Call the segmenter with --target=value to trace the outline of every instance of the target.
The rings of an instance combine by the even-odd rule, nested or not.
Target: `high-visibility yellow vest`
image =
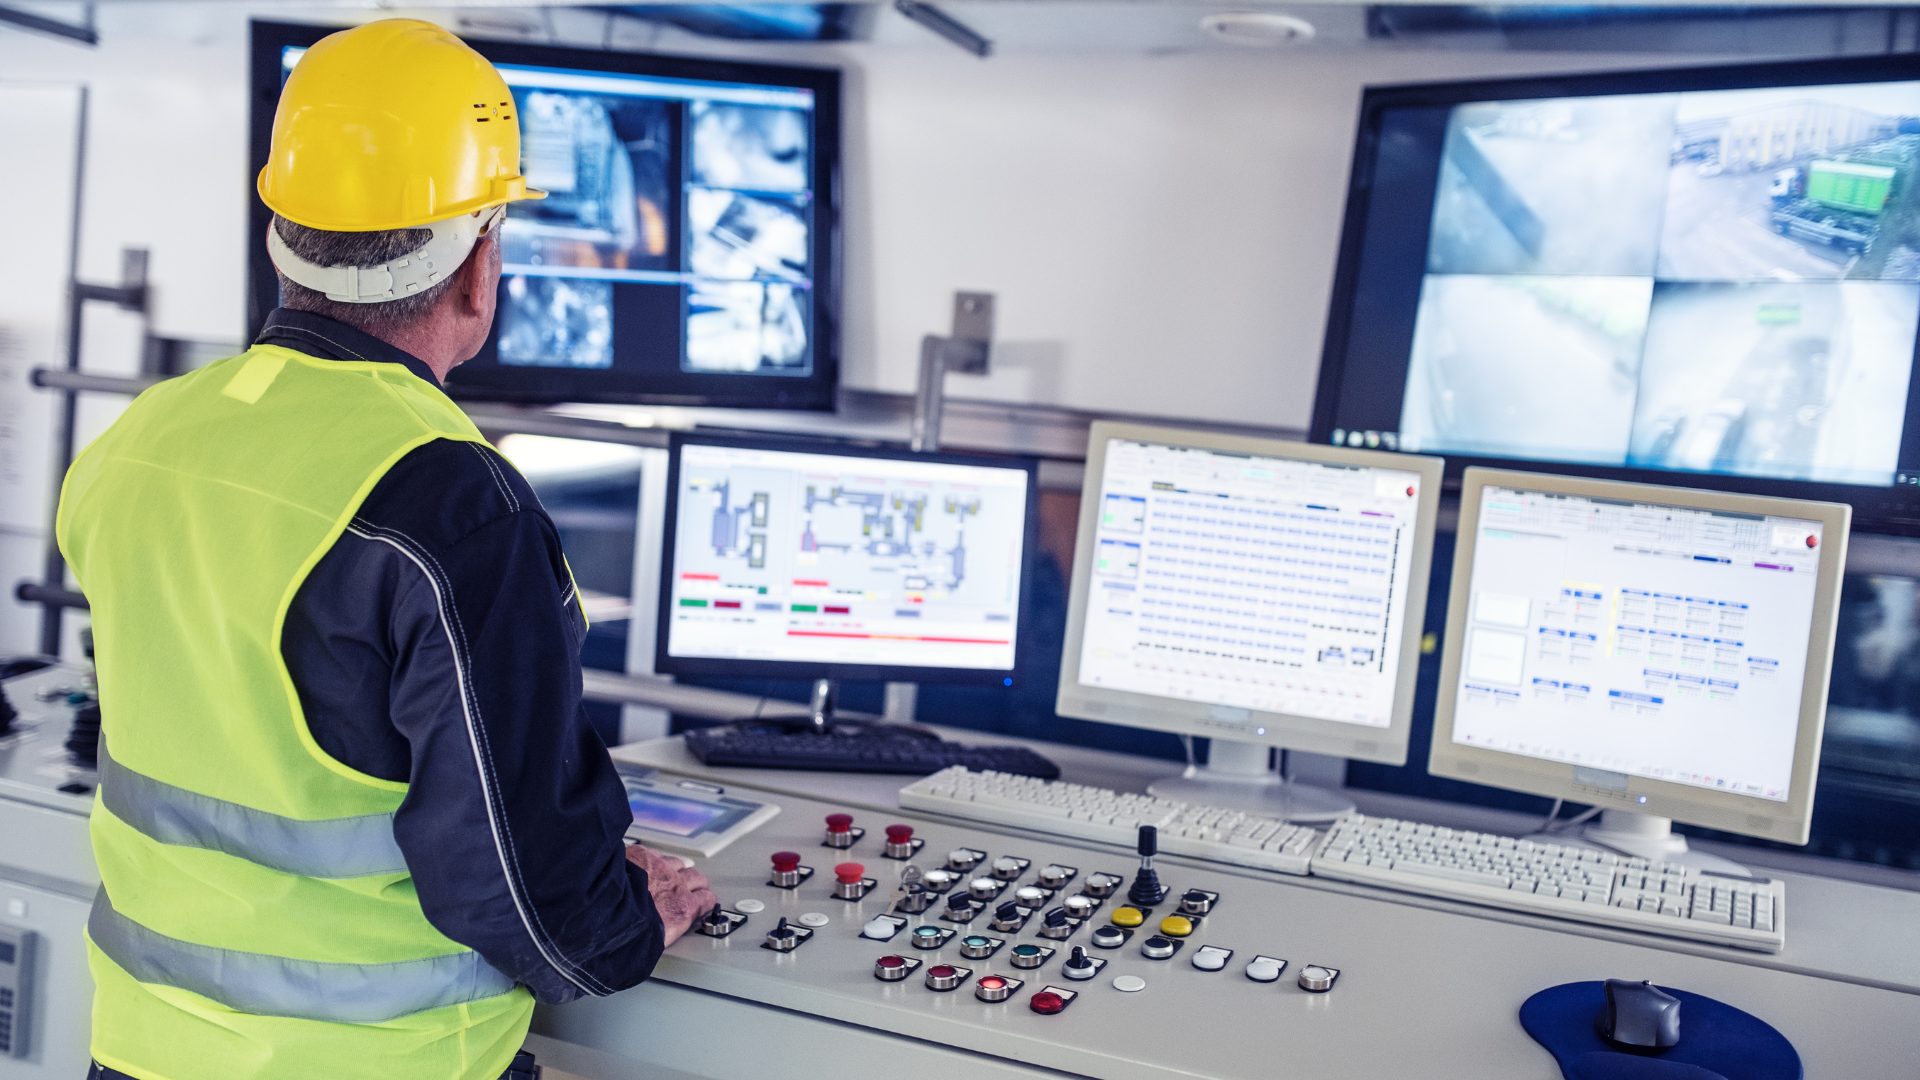
[[[283,621],[298,588],[390,466],[431,439],[483,440],[476,428],[440,391],[398,365],[320,360],[278,346],[262,346],[148,390],[75,461],[64,484],[56,535],[90,601],[103,726],[101,784],[90,827],[103,885],[87,930],[96,990],[91,1047],[100,1063],[145,1080],[493,1080],[523,1043],[533,1007],[529,992],[427,922],[391,827],[408,785],[367,776],[330,757],[312,738],[279,646]]]

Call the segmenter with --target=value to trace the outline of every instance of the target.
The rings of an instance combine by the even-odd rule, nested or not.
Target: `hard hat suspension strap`
[[[410,254],[373,267],[322,266],[300,257],[286,244],[275,227],[268,227],[267,250],[274,265],[292,281],[326,295],[329,300],[350,303],[382,303],[425,292],[458,270],[479,240],[496,228],[506,212],[503,204],[423,226],[433,233],[425,246]]]

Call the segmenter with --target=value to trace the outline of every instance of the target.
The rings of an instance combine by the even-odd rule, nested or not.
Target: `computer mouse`
[[[1635,1053],[1658,1053],[1677,1045],[1680,1039],[1680,1000],[1658,989],[1649,981],[1636,982],[1627,980],[1608,979],[1605,984],[1606,1004],[1595,1019],[1596,1031],[1613,1046]]]

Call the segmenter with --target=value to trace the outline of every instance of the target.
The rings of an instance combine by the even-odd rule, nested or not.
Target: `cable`
[[[1552,831],[1557,817],[1564,804],[1564,798],[1555,798],[1552,807],[1542,823],[1537,827],[1536,831],[1541,832]]]

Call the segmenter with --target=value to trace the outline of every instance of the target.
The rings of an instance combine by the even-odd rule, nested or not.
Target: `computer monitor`
[[[1019,682],[1029,578],[1024,568],[1037,528],[1037,462],[1032,459],[936,453],[799,438],[743,437],[680,433],[671,439],[655,669],[663,673],[817,680],[883,680],[1015,687]]]
[[[1270,748],[1292,749],[1401,765],[1406,755],[1442,463],[1440,459],[1101,421],[1091,428],[1057,706],[1061,715],[1212,738],[1208,766],[1152,785],[1154,795],[1285,815],[1295,820],[1324,820],[1348,811],[1353,804],[1331,791],[1287,783],[1269,767]]]
[[[1847,505],[1477,468],[1465,471],[1430,767],[1431,774],[1600,806],[1606,811],[1588,838],[1631,853],[1671,861],[1701,861],[1669,827],[1669,820],[1795,844],[1807,842],[1850,517]]]
[[[1470,464],[1852,503],[1859,525],[1906,533],[1920,526],[1920,380],[1913,379],[1920,308],[1920,56],[1908,55],[1370,88],[1364,96],[1310,441],[1445,455],[1449,491]]]
[[[798,409],[833,409],[838,366],[837,197],[840,74],[837,70],[471,40],[469,44],[495,64],[512,93],[526,179],[548,197],[510,205],[502,236],[503,271],[494,330],[479,354],[452,372],[446,389],[457,398],[530,402],[615,402]],[[254,23],[253,162],[255,173],[265,164],[280,87],[295,63],[330,28]],[[256,332],[279,296],[263,240],[270,214],[256,197],[250,237],[252,326]]]

